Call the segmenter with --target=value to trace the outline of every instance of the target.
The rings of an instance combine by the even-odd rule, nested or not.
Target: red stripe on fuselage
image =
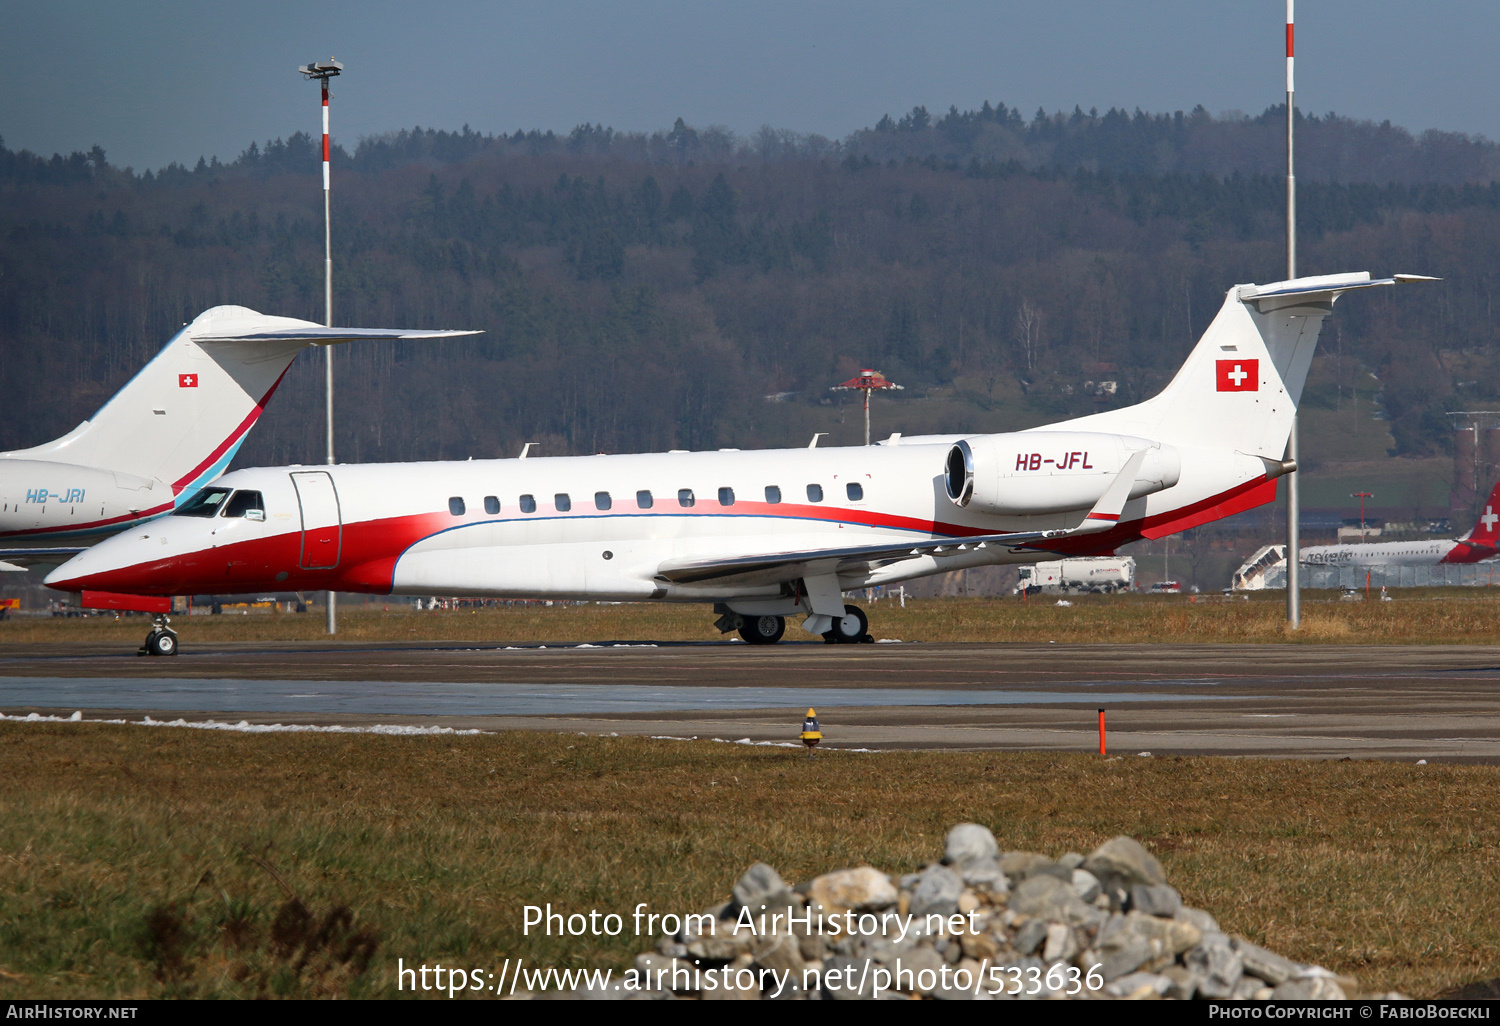
[[[51,527],[30,529],[3,533],[0,537],[19,537],[66,533],[86,533],[112,526],[153,517],[172,508],[172,503],[166,503],[138,513],[129,513],[102,520]]]
[[[429,513],[343,525],[340,566],[329,569],[300,568],[302,531],[296,530],[264,538],[249,539],[94,574],[50,585],[64,591],[87,589],[157,595],[196,594],[229,594],[258,591],[331,590],[384,594],[390,591],[395,563],[410,546],[441,531],[451,519],[447,514]]]
[[[1274,501],[1276,497],[1276,480],[1261,478],[1173,511],[1120,524],[1108,531],[1033,545],[1035,549],[1067,555],[1102,555],[1111,553],[1120,546],[1147,538],[1154,540],[1236,514]]]

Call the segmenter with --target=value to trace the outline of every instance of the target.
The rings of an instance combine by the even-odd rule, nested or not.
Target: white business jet
[[[221,306],[208,310],[184,328],[95,415],[61,438],[32,448],[0,453],[0,571],[56,567],[104,537],[173,511],[226,469],[301,348],[361,340],[438,338],[475,333],[325,327],[308,321],[263,315],[243,307]]]
[[[160,595],[306,589],[375,593],[713,603],[719,629],[760,645],[781,640],[787,616],[802,615],[802,629],[833,642],[869,641],[865,613],[844,601],[844,592],[968,567],[1110,553],[1121,544],[1185,530],[1274,500],[1277,478],[1295,468],[1283,455],[1322,321],[1344,292],[1429,279],[1406,275],[1380,279],[1356,273],[1235,287],[1178,374],[1159,395],[1138,405],[1017,433],[899,439],[858,447],[670,453],[235,471],[201,490],[170,517],[121,534],[79,555],[45,578],[51,587]]]

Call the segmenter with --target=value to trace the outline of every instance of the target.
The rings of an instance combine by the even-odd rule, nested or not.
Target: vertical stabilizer
[[[1458,540],[1485,546],[1492,549],[1500,548],[1500,482],[1493,487],[1482,512],[1472,529]]]
[[[1184,445],[1229,449],[1275,461],[1281,461],[1323,321],[1340,295],[1352,290],[1430,279],[1408,275],[1373,280],[1367,272],[1302,278],[1265,285],[1239,285],[1228,290],[1223,306],[1173,380],[1156,396],[1139,405],[1077,419],[1047,429],[1110,431]]]
[[[262,315],[243,307],[221,306],[205,312],[185,327],[91,418],[55,442],[8,454],[13,457],[103,468],[169,484],[179,493],[224,471],[297,353],[306,343],[292,340],[261,344],[205,347],[198,338],[210,335],[320,326],[300,320]]]
[[[100,468],[170,485],[179,499],[225,470],[299,351],[310,345],[329,345],[361,339],[433,338],[476,333],[472,332],[331,328],[302,320],[264,315],[243,307],[219,306],[205,312],[185,327],[133,378],[92,417],[59,439],[33,448],[0,454],[0,458],[26,459]]]

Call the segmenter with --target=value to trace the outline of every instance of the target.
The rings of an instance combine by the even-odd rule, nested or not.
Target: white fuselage
[[[944,466],[949,443],[814,449],[705,452],[243,470],[223,476],[213,487],[261,492],[266,519],[171,516],[77,557],[48,583],[113,591],[168,594],[328,588],[379,593],[690,601],[779,598],[786,594],[784,580],[745,578],[672,583],[658,573],[668,562],[878,545],[1065,528],[1076,525],[1085,510],[1001,516],[958,507],[944,489]],[[1110,551],[1154,523],[1166,530],[1185,512],[1267,485],[1264,461],[1232,452],[1180,448],[1181,481],[1173,487],[1128,502],[1118,528],[1088,539],[1082,554]],[[1053,550],[1028,546],[955,549],[838,574],[840,587],[853,589],[983,564],[1035,562]],[[1076,459],[1059,471],[1044,467],[1010,486],[1044,506],[1053,492],[1072,495],[1095,464]],[[1026,449],[1032,435],[1007,436]]]
[[[1304,566],[1319,567],[1368,566],[1431,566],[1446,562],[1474,562],[1494,555],[1494,549],[1489,549],[1487,555],[1467,559],[1470,547],[1451,538],[1423,541],[1368,543],[1310,547],[1300,549],[1300,561]]]

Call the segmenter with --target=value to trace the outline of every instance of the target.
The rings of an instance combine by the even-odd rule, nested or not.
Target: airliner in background
[[[1361,568],[1431,567],[1447,564],[1469,564],[1495,559],[1500,550],[1500,486],[1497,482],[1472,530],[1457,538],[1315,546],[1300,549],[1300,565],[1307,570],[1348,567]],[[1273,571],[1285,572],[1286,545],[1269,545],[1261,548],[1235,572],[1232,584],[1234,591],[1265,590]]]
[[[171,512],[227,468],[298,353],[304,348],[363,340],[440,338],[477,333],[465,331],[415,331],[329,327],[297,319],[269,316],[239,306],[219,306],[206,311],[179,331],[156,356],[91,418],[56,440],[30,448],[0,453],[0,571],[56,567],[106,536]]]
[[[844,600],[844,592],[970,567],[1110,553],[1124,543],[1176,533],[1274,500],[1277,478],[1295,468],[1283,456],[1322,322],[1345,292],[1434,279],[1352,273],[1237,286],[1165,390],[1141,404],[1021,432],[889,439],[867,446],[236,470],[200,490],[171,516],[123,533],[81,553],[45,578],[51,588],[155,596],[299,589],[398,594],[705,603],[714,607],[717,629],[758,645],[781,640],[788,617],[802,616],[802,629],[832,642],[869,641],[866,613]]]

